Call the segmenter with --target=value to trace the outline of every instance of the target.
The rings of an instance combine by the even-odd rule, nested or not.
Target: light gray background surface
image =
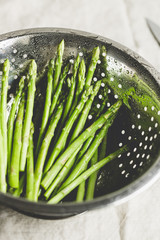
[[[153,38],[148,29],[145,20],[146,16],[147,17],[160,24],[160,0],[69,0],[29,0],[25,1],[21,0],[0,0],[0,34],[20,29],[36,27],[64,27],[77,29],[92,32],[115,40],[137,52],[152,64],[156,68],[160,70],[160,48]],[[111,206],[96,210],[68,219],[55,221],[34,219],[20,214],[1,205],[0,206],[0,240],[44,240],[83,240],[152,240],[160,240],[160,179],[152,187],[125,203],[118,206]]]

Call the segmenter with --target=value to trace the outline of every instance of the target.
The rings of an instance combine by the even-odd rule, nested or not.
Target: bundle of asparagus
[[[58,203],[74,189],[78,186],[77,195],[77,201],[89,200],[94,198],[95,187],[97,175],[97,171],[109,162],[127,150],[126,145],[106,157],[106,151],[107,133],[115,118],[122,104],[122,100],[115,102],[109,109],[105,109],[106,96],[102,105],[98,112],[94,117],[92,124],[89,124],[88,119],[93,103],[100,90],[102,81],[103,80],[99,80],[95,83],[92,81],[100,55],[100,47],[94,47],[90,61],[87,65],[84,59],[78,55],[72,67],[70,62],[63,64],[64,43],[63,39],[58,46],[56,57],[49,61],[47,73],[47,83],[44,106],[38,140],[34,142],[34,123],[33,112],[35,104],[36,81],[37,75],[37,66],[35,60],[31,60],[26,80],[22,77],[19,82],[19,86],[14,99],[7,122],[7,96],[8,88],[9,62],[8,58],[4,63],[2,79],[2,83],[0,107],[0,191],[5,192],[9,192],[16,196],[23,196],[32,201],[37,201],[42,198],[49,203]],[[101,156],[99,157],[98,150],[101,146]],[[88,184],[84,181],[89,178]]]

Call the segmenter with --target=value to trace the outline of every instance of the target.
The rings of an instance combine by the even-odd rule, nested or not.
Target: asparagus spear
[[[42,117],[42,120],[41,127],[38,139],[36,151],[36,155],[37,155],[40,147],[41,141],[42,143],[42,137],[43,139],[45,129],[48,121],[50,108],[51,104],[52,87],[53,81],[53,77],[54,63],[54,59],[51,59],[49,63],[47,77],[48,81],[47,85],[45,101],[44,109]]]
[[[65,196],[66,196],[81,183],[86,180],[89,176],[101,168],[109,162],[114,159],[120,154],[121,154],[126,151],[127,151],[127,146],[125,146],[119,149],[115,152],[111,154],[102,160],[95,164],[83,173],[73,181],[67,186],[58,193],[52,198],[47,202],[50,204],[55,204],[62,200]]]
[[[23,118],[24,114],[25,96],[23,92],[22,96],[22,100],[21,100],[19,109],[15,125],[14,135],[13,140],[13,147],[12,151],[10,169],[8,178],[9,182],[9,185],[14,188],[18,188],[19,186],[19,171],[20,155],[22,143],[22,134]]]
[[[94,197],[94,193],[95,187],[97,176],[97,171],[93,173],[90,177],[88,181],[88,183],[86,195],[86,200],[92,200]],[[98,149],[97,149],[93,156],[91,160],[91,166],[92,166],[98,162]]]
[[[32,121],[31,126],[31,127],[29,139],[29,143],[27,155],[27,166],[26,183],[26,198],[29,200],[33,200],[34,183],[34,147],[33,140],[34,126]]]
[[[62,64],[63,60],[62,61],[64,50],[64,40],[62,40],[58,46],[57,51],[57,56],[55,64],[55,70],[53,84],[53,92],[55,91],[58,84],[59,78],[61,71]]]
[[[105,157],[106,153],[107,143],[107,134],[106,134],[101,144],[99,154],[99,159],[101,160]]]
[[[67,140],[68,135],[75,121],[82,110],[86,101],[87,101],[88,97],[90,94],[92,90],[92,86],[85,91],[84,92],[79,103],[76,107],[75,109],[68,120],[67,121],[57,142],[46,165],[44,172],[47,172],[51,167],[56,158],[59,154],[64,148]]]
[[[55,92],[53,96],[50,110],[50,116],[52,115],[55,108],[60,94],[62,89],[63,83],[67,75],[69,70],[70,64],[67,64],[62,73],[60,77],[60,79],[59,84],[58,84]]]
[[[94,138],[94,134],[93,136],[90,136],[87,140],[79,153],[77,157],[78,160],[81,159],[81,158],[87,150],[89,147],[91,143]]]
[[[79,54],[75,60],[73,67],[73,76],[71,78],[71,85],[67,99],[66,105],[64,111],[62,121],[62,125],[63,123],[68,115],[69,115],[70,109],[72,105],[73,99],[75,94],[76,80],[77,73],[80,61],[80,57]],[[71,110],[71,114],[73,111],[73,107]]]
[[[77,193],[76,201],[78,202],[82,202],[84,198],[85,192],[85,181],[81,183],[78,188]],[[81,159],[81,158],[84,154],[90,145],[92,141],[94,138],[94,136],[93,136],[89,138],[88,139],[84,145],[82,149],[79,153],[77,158],[78,160]],[[75,163],[75,168],[76,166],[76,161]]]
[[[106,121],[107,120],[114,114],[118,111],[122,104],[122,102],[120,101],[118,101],[112,106],[93,123],[93,124],[80,134],[80,136],[73,141],[69,146],[61,155],[57,160],[56,162],[46,174],[41,183],[42,187],[43,186],[46,190],[55,178],[58,173],[70,157],[77,148],[77,146],[81,145],[100,128],[101,128]]]
[[[76,201],[78,202],[82,202],[84,198],[85,194],[85,181],[81,183],[78,188],[77,193]],[[77,159],[80,159],[81,158],[88,148],[90,144],[94,138],[94,136],[93,136],[89,138],[86,142],[84,146],[81,151],[80,151],[78,156]],[[100,114],[101,113],[102,113],[104,107],[107,99],[107,98],[106,96],[97,115],[96,114],[96,119]],[[91,160],[91,166],[94,159],[97,159],[98,161],[97,154],[97,149]],[[106,144],[105,138],[106,140],[107,135],[107,133],[104,137],[102,142],[101,145],[103,144],[103,149],[101,150],[104,150],[104,141]],[[93,183],[91,187],[92,190],[92,192],[95,185],[95,181],[93,180]],[[101,160],[106,156],[104,155],[103,156],[104,157],[99,159]],[[93,174],[93,175],[97,175],[97,173]],[[86,168],[85,170],[87,169],[87,165],[86,164]],[[89,178],[92,178],[92,176],[91,174],[91,177]],[[94,180],[95,177],[93,177]],[[92,184],[92,179],[91,182]],[[104,153],[104,151],[102,152]],[[102,156],[102,154],[100,155]],[[89,181],[90,183],[90,180]]]
[[[96,68],[97,62],[99,58],[100,51],[99,47],[95,47],[97,48],[94,48],[92,52],[92,56],[91,60],[87,73],[85,84],[85,88],[88,88],[90,86],[94,72]]]
[[[23,191],[25,183],[25,174],[23,174],[20,179],[19,183],[19,187],[13,191],[15,192],[12,193],[12,195],[16,197],[20,197],[20,196]]]
[[[73,162],[82,145],[81,145],[79,146],[78,146],[74,153],[72,155],[66,163],[55,179],[53,182],[44,194],[44,195],[46,198],[47,199],[48,199],[56,187],[57,187],[57,191],[58,189],[58,187],[63,181],[66,177],[71,168],[71,162]]]
[[[29,67],[29,72],[27,76],[28,80],[28,90],[27,97],[26,110],[25,115],[23,128],[22,135],[22,145],[20,161],[20,171],[24,171],[25,170],[26,160],[27,151],[29,138],[31,123],[33,114],[34,100],[35,93],[36,87],[35,85],[37,72],[37,66],[35,61],[33,59]]]
[[[58,189],[61,184],[64,180],[70,171],[74,163],[76,166],[76,160],[78,161],[85,152],[89,146],[94,137],[93,135],[92,137],[88,138],[88,139],[82,148],[82,145],[78,146],[74,153],[72,155],[65,164],[62,169],[57,176],[55,180],[44,194],[45,197],[48,198],[49,198],[50,194],[54,191],[55,187],[56,187],[57,192],[58,190]],[[79,153],[77,157],[77,155],[78,151]],[[80,150],[81,148],[81,152]]]
[[[39,188],[42,175],[43,171],[43,169],[45,161],[50,144],[51,141],[54,135],[55,130],[60,119],[62,114],[63,108],[63,104],[60,104],[56,112],[52,117],[50,124],[46,133],[40,149],[37,160],[35,168],[34,179],[34,187],[33,200],[37,201],[38,197]]]
[[[75,95],[71,110],[70,109],[70,114],[72,113],[77,104],[78,100],[78,98],[82,92],[84,86],[85,78],[85,73],[86,69],[84,60],[82,59],[81,63],[80,64],[79,70],[78,72],[78,68],[80,60],[80,58],[78,54],[76,61],[75,62],[75,66],[73,71],[73,75],[75,75],[75,76],[73,76],[75,84],[74,83],[74,88],[76,88],[75,93]],[[77,75],[78,79],[77,85],[76,82],[76,75]],[[77,68],[76,66],[77,64]]]
[[[101,130],[95,137],[92,143],[87,151],[82,158],[78,163],[67,179],[63,184],[61,188],[61,189],[68,185],[71,182],[77,177],[85,170],[87,165],[102,141],[107,131],[111,124],[111,121],[107,121],[107,123],[103,126]]]
[[[77,202],[82,202],[84,198],[85,194],[85,181],[83,181],[83,183],[82,181],[78,187],[76,199]]]
[[[94,190],[97,176],[97,172],[96,172],[92,174],[89,179],[87,188],[86,199],[88,200],[89,197],[94,196]],[[84,180],[78,187],[76,201],[78,202],[82,202],[84,200],[85,192],[85,186],[86,184]],[[91,160],[91,166],[96,163],[98,162],[98,150],[96,150]],[[84,170],[85,172],[87,169],[87,164]]]
[[[1,149],[3,146],[3,160],[5,164],[3,169],[6,173],[7,169],[7,101],[8,83],[8,79],[10,64],[8,59],[6,59],[3,65],[3,73],[1,82],[2,82],[1,94],[0,109],[0,123],[2,138],[2,144]]]
[[[55,188],[57,193],[58,189],[59,191],[59,187],[66,177],[70,171],[74,163],[76,164],[76,159],[79,160],[79,159],[84,153],[87,149],[94,137],[95,136],[91,137],[86,141],[86,142],[83,147],[82,149],[82,145],[78,146],[74,153],[72,155],[65,164],[62,169],[59,173],[56,178],[44,194],[44,197],[45,195],[46,199],[48,199],[50,195],[54,190]],[[79,157],[75,158],[78,152],[79,152],[78,156]],[[81,152],[80,150],[81,148]]]
[[[0,130],[0,191],[5,193],[6,191],[7,184],[6,181],[6,175],[5,166],[6,168],[3,156],[3,150],[4,152],[3,143],[3,138],[1,130],[1,127]]]
[[[7,155],[8,169],[10,169],[11,154],[12,142],[13,136],[13,132],[15,116],[16,111],[19,100],[21,96],[22,91],[24,87],[24,79],[23,76],[20,80],[19,84],[19,88],[17,92],[13,102],[12,105],[8,121],[7,140],[7,144],[8,142],[7,146],[8,150],[7,148]]]
[[[78,81],[75,97],[75,107],[78,101],[79,97],[83,90],[85,82],[85,76],[86,68],[84,59],[82,59],[79,67],[78,76]]]
[[[85,123],[90,109],[95,96],[96,96],[100,87],[101,83],[101,81],[98,81],[96,85],[92,94],[90,98],[88,99],[84,108],[77,124],[70,141],[71,142],[76,138],[83,128]],[[70,170],[72,167],[75,161],[75,158],[72,156],[67,162],[63,168],[60,173],[57,177],[52,186],[52,188],[53,190],[57,183],[61,183],[67,175]],[[48,190],[46,194],[45,196],[47,196],[48,192]],[[85,151],[85,148],[82,150]],[[79,149],[78,151],[81,149],[77,148]]]
[[[88,182],[86,197],[86,200],[90,200],[94,198],[94,192],[97,176],[98,172],[96,172],[92,174],[89,179]],[[104,157],[105,159],[106,154],[106,150],[107,138],[107,133],[104,137],[100,147],[99,159],[102,160]],[[98,160],[98,151],[96,151],[91,160],[91,166],[95,164]]]
[[[90,110],[94,99],[97,94],[99,90],[101,85],[101,81],[98,81],[95,86],[93,90],[93,92],[90,97],[86,103],[81,115],[77,124],[72,135],[70,142],[72,142],[79,134],[82,130],[85,124]]]

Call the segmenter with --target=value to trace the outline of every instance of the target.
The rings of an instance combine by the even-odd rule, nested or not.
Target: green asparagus
[[[80,152],[83,155],[86,150],[90,144],[93,139],[93,137],[90,137],[86,142],[84,146],[83,147],[82,149],[82,145],[79,146],[68,160],[65,164],[62,169],[59,173],[56,178],[44,194],[44,197],[45,195],[46,199],[48,199],[50,195],[54,190],[55,188],[57,193],[58,190],[59,192],[59,188],[62,183],[67,176],[71,169],[73,165],[76,161],[77,160],[80,158]],[[76,157],[78,152],[79,152],[78,157]],[[81,148],[81,151],[80,150]]]
[[[54,80],[53,81],[53,94],[54,92],[55,91],[58,84],[59,78],[61,71],[62,64],[63,60],[64,46],[64,40],[62,40],[58,46],[57,51],[57,56],[55,64]]]
[[[79,67],[78,76],[78,81],[75,95],[75,99],[74,103],[75,101],[75,107],[81,94],[83,90],[85,83],[85,76],[86,68],[84,59],[82,59]]]
[[[34,125],[32,121],[31,126],[29,140],[28,150],[27,155],[27,165],[26,182],[26,198],[29,200],[33,200],[34,183],[34,145],[33,141]]]
[[[71,78],[71,85],[67,99],[66,104],[64,111],[62,121],[62,125],[63,123],[67,117],[68,115],[69,117],[70,112],[70,108],[71,110],[71,114],[72,113],[74,109],[73,107],[72,110],[71,108],[72,104],[75,93],[76,82],[76,78],[79,65],[80,61],[80,59],[79,54],[75,60],[73,67],[73,74]]]
[[[50,113],[50,115],[51,117],[55,108],[60,94],[62,89],[63,83],[67,75],[69,70],[70,64],[67,64],[62,73],[60,77],[60,80],[58,85],[57,86],[55,93],[54,92],[51,104]]]
[[[85,91],[84,92],[80,100],[78,105],[77,105],[75,109],[67,121],[63,129],[62,130],[61,134],[56,144],[46,165],[44,172],[46,172],[50,169],[56,158],[59,154],[64,148],[67,140],[68,135],[75,121],[78,117],[78,116],[82,110],[86,101],[87,101],[88,97],[91,94],[92,90],[92,86]]]
[[[96,68],[97,62],[99,60],[100,50],[100,49],[101,48],[97,47],[93,49],[92,56],[88,69],[85,83],[85,88],[88,88],[90,86],[92,79],[94,73]]]
[[[13,101],[10,113],[8,120],[7,129],[7,158],[8,166],[8,170],[10,169],[11,153],[12,146],[13,134],[14,123],[16,111],[19,100],[21,96],[22,91],[24,87],[24,80],[23,76],[20,80],[19,84],[19,88]]]
[[[29,67],[29,72],[27,76],[28,80],[28,88],[27,99],[25,115],[23,128],[22,135],[22,144],[20,162],[20,171],[24,171],[25,170],[27,151],[29,139],[30,130],[33,113],[34,102],[34,98],[36,87],[35,85],[37,72],[37,66],[35,61],[33,59]]]
[[[77,146],[81,145],[100,128],[101,128],[106,121],[114,114],[118,111],[122,104],[122,103],[123,102],[119,101],[112,106],[98,119],[89,127],[81,133],[79,137],[74,140],[69,146],[61,155],[57,160],[56,162],[46,174],[41,183],[42,187],[43,186],[46,190],[52,182],[54,180],[58,173],[64,165],[66,162],[77,148]]]
[[[85,152],[88,147],[89,143],[90,145],[90,141],[87,141],[91,139],[90,138],[94,139],[92,138],[94,137],[90,137],[86,142],[84,146],[82,148],[82,145],[78,146],[74,153],[72,155],[65,164],[62,169],[58,174],[56,178],[52,183],[45,193],[44,192],[44,196],[48,199],[50,195],[54,190],[56,187],[58,192],[59,190],[59,188],[62,183],[67,176],[71,169],[74,163],[76,163],[76,159],[77,161],[79,160],[79,156],[80,152],[83,153],[81,152]],[[77,157],[77,155],[78,151],[79,153]],[[81,151],[80,150],[81,148]]]
[[[78,177],[67,186],[58,193],[52,198],[47,202],[50,204],[55,204],[62,200],[65,196],[66,196],[81,183],[86,180],[89,176],[101,168],[109,162],[114,159],[120,154],[127,151],[127,147],[125,146],[119,149],[115,152],[111,154],[102,160],[92,166]]]
[[[52,117],[50,124],[46,133],[42,144],[40,149],[36,163],[34,177],[34,190],[33,197],[34,201],[37,201],[38,197],[39,188],[41,179],[42,178],[43,170],[44,165],[47,154],[50,144],[51,141],[54,135],[55,131],[55,130],[60,119],[62,114],[63,108],[63,104],[60,104],[56,112]]]
[[[84,180],[83,182],[81,182],[79,186],[78,185],[76,200],[78,202],[82,202],[84,200],[85,192],[85,186],[86,184]]]
[[[48,82],[47,85],[45,101],[44,109],[42,117],[42,121],[39,135],[38,142],[37,141],[36,156],[37,156],[42,140],[42,139],[44,135],[44,131],[45,131],[49,116],[49,114],[51,103],[52,90],[53,80],[54,61],[52,58],[49,63],[47,77]]]
[[[71,142],[76,138],[83,128],[85,123],[90,109],[95,96],[96,96],[98,91],[100,87],[101,81],[98,81],[96,85],[91,96],[87,101],[85,106],[82,112],[78,122],[71,138],[70,142]],[[67,161],[67,162],[63,168],[61,172],[60,172],[56,180],[54,182],[52,186],[52,189],[54,185],[55,187],[55,183],[59,181],[63,182],[62,181],[62,179],[66,178],[61,176],[65,176],[66,176],[72,167],[75,161],[75,157],[74,159],[73,156]],[[62,171],[62,174],[60,174],[61,173]],[[59,175],[62,175],[60,176]],[[58,179],[60,180],[57,180]],[[48,194],[48,191],[47,192]]]
[[[84,180],[78,187],[77,191],[77,195],[76,200],[78,202],[82,202],[84,200],[85,192],[85,188],[86,188],[85,186],[86,184]],[[79,153],[78,158],[78,160],[81,159],[81,158],[86,151],[90,145],[92,141],[94,138],[94,136],[93,136],[89,138],[86,142],[82,149]],[[87,169],[87,165],[86,164],[86,168],[85,170]],[[95,155],[97,151],[96,151],[94,155]],[[94,158],[94,157],[95,156],[91,157]],[[75,166],[76,168],[76,165]]]
[[[94,194],[96,181],[97,177],[97,171],[95,172],[94,173],[90,175],[88,182],[86,196],[86,200],[90,200],[94,198]],[[91,166],[92,166],[98,162],[98,151],[97,149],[93,156],[91,160]]]
[[[82,173],[88,164],[90,160],[99,146],[103,139],[107,131],[111,124],[111,121],[107,121],[107,123],[103,126],[101,130],[95,137],[92,143],[87,151],[82,158],[78,163],[75,168],[74,168],[72,172],[67,179],[63,184],[61,188],[64,188],[66,186]]]
[[[95,135],[93,134],[94,135],[90,136],[84,144],[77,157],[78,160],[82,159],[81,158],[87,150],[89,147],[94,138]]]
[[[3,66],[3,73],[1,81],[2,83],[1,93],[0,110],[0,123],[2,138],[2,144],[1,148],[3,148],[3,160],[5,164],[4,167],[4,171],[7,172],[7,102],[8,84],[8,80],[10,65],[8,58],[4,63]]]
[[[82,145],[78,146],[74,153],[72,155],[66,163],[55,179],[47,190],[44,194],[44,195],[46,198],[47,199],[48,199],[56,187],[61,184],[66,177],[71,168],[72,164],[71,164],[74,160]]]
[[[3,145],[3,138],[1,130],[1,127],[0,130],[0,191],[5,193],[6,191],[7,186],[6,179],[6,175],[5,166],[6,168],[3,156],[3,150],[4,152]]]
[[[20,197],[20,196],[23,191],[25,183],[25,174],[23,174],[20,179],[19,182],[19,187],[13,191],[15,192],[12,193],[12,195],[16,197]]]
[[[79,134],[82,130],[85,124],[90,110],[94,99],[97,94],[99,90],[101,85],[101,81],[98,81],[95,86],[93,90],[93,92],[90,97],[87,101],[81,115],[77,124],[75,128],[72,136],[70,142],[72,142]]]
[[[9,185],[14,188],[18,188],[19,186],[19,171],[20,157],[22,142],[22,132],[23,120],[24,112],[25,100],[25,96],[23,92],[22,97],[22,99],[20,105],[18,113],[16,120],[14,133],[13,142],[12,153],[11,157],[10,170],[8,176]]]

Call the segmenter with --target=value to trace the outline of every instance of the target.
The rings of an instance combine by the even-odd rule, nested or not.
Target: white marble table
[[[155,41],[146,26],[145,16],[160,24],[160,0],[111,0],[72,0],[68,1],[64,0],[29,0],[25,1],[19,0],[0,0],[0,34],[24,28],[39,27],[64,27],[77,29],[91,32],[105,36],[119,42],[136,51],[158,69],[160,69],[160,48]],[[34,219],[20,214],[3,206],[0,206],[0,240],[26,240],[41,240],[45,239],[49,240],[53,239],[58,240],[113,240],[160,240],[160,179],[152,187],[125,203],[118,206],[111,206],[85,213],[78,216],[63,220],[57,221]]]

